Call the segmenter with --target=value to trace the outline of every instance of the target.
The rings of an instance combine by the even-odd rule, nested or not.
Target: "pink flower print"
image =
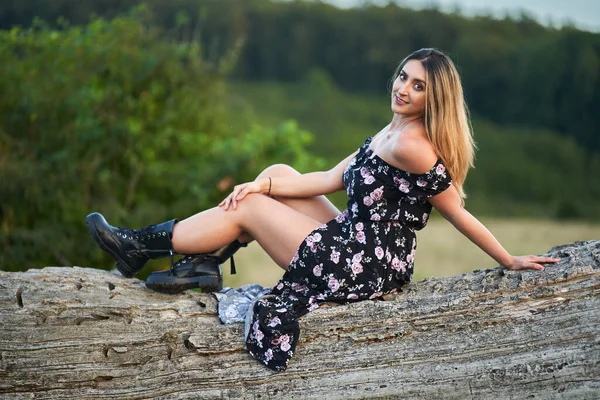
[[[283,289],[284,286],[283,283],[279,283],[276,287],[277,290],[279,290]]]
[[[313,243],[310,248],[311,252],[316,253],[318,248],[316,243]]]
[[[400,261],[400,269],[404,274],[406,271],[406,263],[402,261]]]
[[[363,272],[363,268],[362,264],[358,263],[353,263],[351,267],[352,270],[354,274],[358,274]]]
[[[372,299],[382,296],[382,292],[376,292],[372,294],[369,298],[370,299]]]
[[[368,168],[364,167],[362,167],[360,171],[362,177],[365,178],[369,176],[371,176],[371,172]]]
[[[391,262],[392,266],[393,269],[399,271],[400,269],[400,260],[396,257],[394,257]]]
[[[329,279],[328,285],[329,289],[333,292],[337,291],[339,288],[339,283],[337,279],[333,276],[330,276]]]
[[[269,363],[268,362],[273,359],[273,354],[272,349],[267,349],[267,351],[265,353],[265,362]]]
[[[390,250],[386,250],[386,259],[388,263],[390,263],[392,259],[392,254],[388,251]]]
[[[260,329],[258,327],[258,321],[256,321],[253,331],[253,332],[255,339],[259,342],[261,342],[264,337],[264,335]],[[262,345],[261,346],[262,348]]]
[[[427,222],[429,215],[428,213],[424,213],[422,217],[422,222],[425,223]]]
[[[303,284],[300,284],[296,282],[293,282],[291,286],[292,290],[296,291],[297,292],[303,292],[307,291],[307,286]]]
[[[322,238],[321,234],[318,232],[317,232],[313,235],[313,241],[316,243],[320,242]]]
[[[375,201],[376,201],[380,200],[383,194],[383,190],[380,186],[380,188],[376,188],[370,195],[371,198]]]
[[[400,185],[401,183],[401,179],[395,176],[394,176],[393,180],[396,185]],[[403,178],[402,180],[404,180]]]
[[[270,327],[274,327],[281,324],[281,320],[276,316],[269,321],[268,326]]]
[[[322,273],[322,265],[318,265],[313,268],[313,273],[316,277],[320,277]]]
[[[377,180],[371,175],[368,176],[364,178],[364,182],[366,185],[370,185],[374,183]]]
[[[365,231],[358,231],[356,236],[357,240],[359,243],[366,244],[366,236],[364,232]]]
[[[308,247],[309,245],[309,247],[313,245],[314,241],[313,237],[312,235],[308,235],[305,240],[307,245]]]
[[[371,216],[371,220],[375,221],[379,221],[381,218],[382,217],[378,214],[376,213]]]
[[[291,263],[292,263],[296,262],[299,258],[299,255],[297,251],[296,251],[291,261]]]
[[[351,300],[355,300],[358,299],[358,295],[354,293],[350,293],[349,295],[348,293],[347,299]]]
[[[290,350],[291,346],[289,343],[289,337],[286,333],[286,335],[282,335],[280,338],[280,347],[282,351],[286,351]]]
[[[358,205],[356,202],[352,204],[351,209],[352,213],[355,214],[358,212]]]
[[[359,223],[356,223],[355,227],[357,231],[362,231],[364,228],[364,224],[361,222],[357,222]]]
[[[443,164],[439,164],[436,168],[436,172],[438,175],[442,175],[445,171],[446,170],[444,165]]]
[[[373,199],[369,196],[365,196],[363,199],[363,203],[368,207],[370,207],[373,203]]]
[[[334,250],[333,250],[330,256],[330,260],[337,264],[339,263],[340,254],[341,253]]]
[[[410,184],[406,179],[402,178],[398,180],[399,190],[404,193],[408,193],[410,191],[409,186],[410,188]]]
[[[345,219],[345,214],[343,213],[338,214],[335,218],[336,222],[340,223],[344,221]]]
[[[384,251],[381,247],[377,246],[375,249],[375,253],[376,257],[380,260],[384,257]]]
[[[360,263],[362,260],[362,253],[357,253],[353,255],[352,262],[354,263]]]
[[[423,180],[420,179],[416,181],[417,185],[417,186],[422,187],[423,187],[427,186],[427,182]]]

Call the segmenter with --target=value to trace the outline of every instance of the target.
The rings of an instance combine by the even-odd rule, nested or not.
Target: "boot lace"
[[[154,232],[155,225],[151,225],[140,229],[134,229],[118,227],[117,235],[130,240],[138,240],[145,241],[149,239],[161,236],[165,236],[168,234],[165,232]]]
[[[173,264],[172,260],[171,265],[170,272],[173,276],[177,277],[177,268],[187,263],[193,264],[194,263],[203,261],[207,259],[217,259],[220,265],[223,261],[220,257],[210,254],[204,254],[200,253],[198,254],[194,254],[186,255]],[[232,255],[231,260],[232,271],[235,271],[235,264]],[[173,260],[173,254],[171,259]]]
[[[167,236],[167,232],[163,231],[156,232],[155,229],[156,225],[150,225],[140,229],[134,229],[118,227],[117,235],[125,239],[132,240],[138,240],[142,242],[146,242],[147,240],[157,238],[155,237]],[[171,262],[171,270],[176,276],[175,269],[174,252],[171,248],[170,252],[169,250]],[[150,249],[147,251],[156,251],[151,249]]]
[[[170,272],[174,277],[178,277],[177,270],[177,268],[187,263],[193,264],[194,262],[198,261],[199,258],[204,259],[210,256],[203,254],[194,254],[186,255],[174,263],[173,260],[173,254],[171,254],[171,265]]]

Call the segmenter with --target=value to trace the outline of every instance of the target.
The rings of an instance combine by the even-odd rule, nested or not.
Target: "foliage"
[[[457,13],[446,14],[433,7],[417,11],[391,4],[384,6],[365,5],[348,9],[339,9],[324,3],[311,1],[241,0],[146,0],[154,12],[152,22],[165,28],[173,38],[182,41],[198,40],[204,44],[208,59],[217,60],[243,40],[244,44],[234,73],[238,79],[255,81],[259,80],[298,81],[311,69],[320,69],[328,73],[338,85],[355,92],[377,93],[386,86],[396,64],[408,53],[422,47],[435,47],[443,49],[457,62],[464,81],[466,97],[474,112],[496,123],[546,128],[573,137],[588,150],[600,152],[600,136],[595,134],[600,123],[600,113],[595,112],[600,100],[600,34],[581,31],[568,26],[560,29],[544,27],[524,14],[499,20],[488,17],[466,18]],[[142,0],[125,0],[107,3],[103,0],[31,0],[24,4],[9,1],[0,12],[0,27],[15,24],[29,24],[35,14],[51,21],[63,17],[74,23],[85,23],[93,13],[109,17],[125,11]]]
[[[223,111],[223,102],[227,94],[222,80],[230,67],[226,62],[215,64],[204,61],[199,43],[173,43],[162,39],[161,32],[142,23],[142,17],[119,17],[112,21],[98,19],[83,27],[63,26],[61,30],[54,30],[39,22],[30,28],[0,32],[0,159],[0,224],[0,269],[36,267],[55,264],[108,266],[109,258],[97,250],[87,234],[84,218],[87,213],[97,210],[106,214],[111,222],[131,226],[139,226],[175,217],[181,218],[218,203],[236,181],[251,179],[268,164],[284,161],[305,169],[311,160],[303,149],[312,137],[291,121],[266,130],[259,126],[231,128]]]

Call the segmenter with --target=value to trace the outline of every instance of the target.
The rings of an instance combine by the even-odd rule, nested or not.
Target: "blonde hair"
[[[469,168],[473,167],[475,144],[473,139],[468,110],[464,97],[460,77],[451,59],[441,51],[431,48],[426,48],[415,51],[404,59],[397,68],[393,80],[397,78],[405,64],[411,60],[420,60],[426,72],[426,80],[424,122],[427,135],[433,146],[435,151],[446,167],[462,200],[466,197],[463,187]]]

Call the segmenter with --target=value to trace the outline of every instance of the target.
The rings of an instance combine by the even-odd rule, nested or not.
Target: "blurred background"
[[[102,212],[113,225],[139,227],[173,218],[181,219],[218,203],[236,183],[253,179],[258,172],[271,163],[289,163],[302,172],[331,168],[390,121],[389,81],[398,62],[412,51],[424,47],[438,47],[450,55],[461,73],[478,147],[476,166],[467,178],[467,209],[480,218],[512,254],[540,254],[561,243],[600,238],[600,5],[592,1],[412,1],[147,0],[142,6],[138,0],[1,0],[0,15],[0,270],[18,271],[52,265],[73,265],[111,269],[113,263],[89,238],[83,217],[92,211]],[[497,265],[444,220],[436,215],[418,236],[415,278],[456,274]],[[224,265],[226,286],[256,282],[272,286],[283,272],[254,244],[236,254],[239,274],[232,277]],[[168,259],[151,262],[140,275],[168,267]],[[344,192],[330,197],[339,208],[346,208]]]

